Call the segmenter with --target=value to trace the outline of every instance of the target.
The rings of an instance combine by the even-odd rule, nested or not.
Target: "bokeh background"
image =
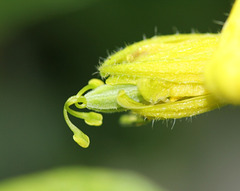
[[[114,51],[128,44],[157,35],[179,33],[189,33],[193,31],[206,32],[219,32],[232,6],[233,0],[203,0],[199,1],[189,0],[131,0],[43,0],[39,1],[21,0],[1,1],[0,2],[0,130],[0,180],[62,166],[77,165],[89,167],[105,167],[113,169],[128,169],[146,177],[170,191],[196,191],[209,190],[213,191],[240,190],[240,152],[239,148],[240,142],[240,111],[239,107],[227,106],[218,110],[189,119],[177,120],[173,130],[171,126],[172,121],[164,121],[142,127],[122,128],[118,122],[119,115],[104,115],[104,124],[100,127],[89,127],[80,120],[73,120],[91,139],[91,146],[87,149],[81,149],[72,139],[72,133],[65,124],[62,113],[63,105],[67,98],[76,93],[93,77],[100,77],[95,74],[98,63]]]

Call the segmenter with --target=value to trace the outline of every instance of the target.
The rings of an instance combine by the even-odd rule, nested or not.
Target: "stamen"
[[[74,134],[73,137],[74,141],[80,145],[81,147],[86,148],[89,146],[90,142],[89,137],[80,130],[73,124],[71,122],[68,116],[67,110],[66,110],[64,106],[64,112],[63,110],[64,116],[64,118],[67,124]]]
[[[73,124],[70,120],[68,116],[68,113],[78,118],[83,119],[84,119],[85,123],[92,126],[100,126],[102,123],[102,119],[103,119],[101,114],[93,112],[82,112],[76,111],[70,108],[70,106],[75,105],[78,109],[82,109],[86,108],[87,102],[86,98],[82,95],[87,91],[95,88],[104,84],[101,80],[95,79],[93,79],[89,81],[88,85],[83,88],[78,92],[76,96],[73,96],[69,98],[66,102],[64,106],[64,112],[63,110],[65,120],[67,124],[74,134],[73,137],[74,141],[84,148],[88,147],[90,143],[89,137],[85,134]]]
[[[164,119],[173,118],[181,118],[199,114],[203,113],[216,108],[220,106],[224,105],[224,103],[219,103],[213,96],[209,95],[198,96],[191,98],[187,98],[179,101],[173,102],[164,103],[153,105],[147,105],[137,102],[129,97],[128,96],[125,92],[126,91],[120,91],[117,98],[117,101],[119,105],[127,109],[129,109],[135,112],[140,115],[144,116],[148,118]]]
[[[150,122],[151,120],[144,119],[142,116],[131,113],[122,115],[121,116],[119,120],[119,123],[124,127],[139,126],[141,126]]]

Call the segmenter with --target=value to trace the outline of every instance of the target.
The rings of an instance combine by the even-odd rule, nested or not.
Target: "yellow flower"
[[[211,61],[207,67],[205,75],[206,75],[206,84],[209,89],[216,97],[229,103],[239,105],[240,103],[240,0],[237,0],[234,5],[229,17],[224,26],[221,34],[220,41],[219,45]]]
[[[99,67],[99,71],[102,78],[106,79],[105,84],[100,80],[96,79],[90,80],[88,85],[83,88],[78,94],[69,98],[66,102],[64,108],[64,116],[67,123],[74,134],[73,139],[81,146],[85,148],[88,147],[90,142],[88,136],[71,123],[68,117],[68,113],[74,116],[85,120],[88,125],[99,126],[102,124],[102,115],[96,112],[106,112],[110,113],[114,112],[131,111],[129,117],[124,116],[121,120],[122,123],[137,123],[142,124],[144,120],[163,119],[189,117],[212,110],[225,104],[228,99],[218,99],[214,95],[219,91],[211,81],[215,65],[220,59],[223,44],[229,42],[223,38],[228,33],[224,31],[223,34],[179,34],[156,37],[136,43],[112,55]],[[82,112],[74,110],[72,104],[78,109],[86,108],[95,112]],[[233,38],[240,38],[236,33]],[[205,83],[208,84],[209,89],[206,89]],[[240,81],[232,83],[239,85]],[[228,31],[235,32],[235,28]],[[239,46],[235,52],[240,49]],[[239,57],[239,53],[235,57]],[[224,61],[228,61],[227,57]],[[239,78],[239,74],[235,79]]]

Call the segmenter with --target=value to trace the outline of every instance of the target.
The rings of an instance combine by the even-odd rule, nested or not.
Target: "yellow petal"
[[[204,80],[202,75],[204,71],[205,66],[210,59],[218,43],[219,35],[217,34],[181,34],[179,35],[173,35],[156,37],[136,43],[120,51],[107,59],[99,68],[100,73],[102,77],[114,77],[120,79],[122,78],[127,79],[146,78],[157,79],[179,83],[203,83]]]
[[[217,97],[229,103],[234,104],[240,104],[240,1],[237,0],[234,5],[229,17],[222,31],[219,46],[211,62],[206,69],[206,83],[210,91]]]
[[[155,104],[161,101],[165,102],[169,99],[167,98],[178,97],[191,97],[204,95],[208,93],[204,86],[200,84],[192,83],[185,84],[179,83],[174,83],[166,81],[149,79],[147,78],[142,78],[144,79],[139,79],[137,82],[137,86],[141,95],[142,95],[145,100],[153,104]]]

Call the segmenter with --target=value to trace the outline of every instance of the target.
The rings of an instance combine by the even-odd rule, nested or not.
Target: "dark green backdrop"
[[[171,191],[196,191],[209,190],[214,191],[239,190],[240,169],[239,164],[240,154],[239,147],[240,121],[239,117],[240,111],[238,107],[228,106],[218,110],[189,119],[178,120],[172,130],[170,122],[164,121],[143,127],[125,128],[120,127],[118,123],[118,115],[104,115],[104,122],[102,127],[89,127],[80,120],[73,121],[91,137],[91,146],[87,149],[81,149],[72,139],[72,134],[65,123],[62,114],[63,104],[68,97],[74,94],[80,89],[93,77],[100,77],[96,74],[92,75],[100,61],[114,51],[126,45],[143,39],[143,35],[149,38],[157,34],[188,33],[193,31],[206,32],[219,32],[222,26],[215,21],[225,21],[232,5],[233,0],[146,0],[115,0],[94,0],[43,0],[38,2],[24,0],[0,1],[0,116],[0,180],[15,176],[60,166],[73,165],[97,166],[131,170],[141,173]]]

